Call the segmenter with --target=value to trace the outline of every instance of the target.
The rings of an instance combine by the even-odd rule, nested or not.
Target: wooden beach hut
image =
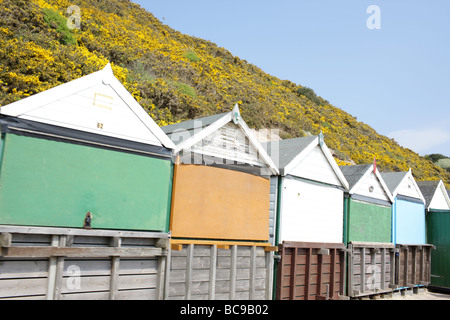
[[[229,112],[162,127],[163,131],[170,137],[175,144],[174,157],[175,161],[170,228],[172,248],[169,299],[259,299],[270,298],[272,286],[272,254],[269,239],[269,227],[270,175],[277,174],[277,168],[240,115],[239,109],[237,105]]]
[[[393,229],[392,236],[393,242],[396,246],[395,276],[394,283],[395,288],[413,288],[429,284],[430,278],[431,251],[433,247],[431,244],[427,244],[426,235],[425,199],[412,173],[411,169],[405,172],[383,172],[382,176],[386,183],[394,198],[394,202],[392,208],[392,223]]]
[[[436,247],[431,252],[431,277],[429,287],[436,290],[441,290],[450,291],[450,271],[448,267],[450,264],[450,196],[442,180],[434,181],[418,181],[417,183],[426,201],[426,218],[427,242]]]
[[[349,183],[349,190],[345,202],[345,218],[344,239],[345,243],[352,242],[374,242],[391,243],[392,221],[391,211],[393,198],[379,171],[374,164],[364,164],[362,165],[340,166],[342,172]]]
[[[383,172],[382,176],[386,183],[394,199],[393,210],[393,230],[392,239],[395,244],[426,244],[425,227],[425,200],[414,178],[411,170],[404,172]]]
[[[163,280],[170,212],[173,165],[171,159],[174,144],[116,78],[109,63],[104,69],[0,108],[1,139],[0,144],[0,297],[11,298],[60,299],[112,299],[139,298],[154,299],[163,297]],[[73,286],[68,279],[74,279]]]
[[[344,264],[345,246],[342,241],[343,227],[343,207],[344,193],[348,188],[348,184],[321,135],[274,141],[265,145],[274,159],[279,159],[279,165],[280,175],[272,177],[272,198],[276,200],[278,206],[273,206],[275,221],[276,237],[275,242],[279,247],[279,255],[281,259],[277,265],[276,288],[276,299],[300,300],[321,299],[335,299],[344,293]]]
[[[349,184],[349,190],[345,197],[344,226],[344,240],[349,250],[347,270],[347,277],[348,296],[353,297],[364,296],[392,290],[393,275],[392,271],[395,259],[393,250],[395,245],[391,242],[392,222],[392,208],[393,198],[378,169],[375,161],[371,164],[353,165],[340,167]]]

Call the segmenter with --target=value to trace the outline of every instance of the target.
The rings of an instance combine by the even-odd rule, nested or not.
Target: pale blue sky
[[[401,144],[420,154],[439,153],[450,156],[450,101],[447,96],[450,90],[450,0],[369,0],[280,0],[276,1],[258,0],[189,0],[132,0],[152,13],[165,24],[183,33],[211,41],[253,64],[272,75],[314,89],[317,94],[374,128],[379,133],[393,138]],[[366,13],[369,5],[377,5],[380,10],[380,29],[369,29],[366,23],[373,13]]]

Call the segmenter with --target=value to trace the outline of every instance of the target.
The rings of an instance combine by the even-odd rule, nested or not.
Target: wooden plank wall
[[[207,300],[226,300],[230,299],[237,300],[271,299],[273,275],[273,252],[265,251],[264,247],[240,245],[226,245],[222,246],[214,244],[210,245],[183,244],[178,246],[178,251],[172,246],[170,258],[170,268],[168,298],[174,300],[183,299],[194,300],[198,299]]]
[[[435,247],[432,245],[405,245],[397,244],[396,247],[398,252],[395,263],[396,267],[395,284],[400,287],[407,287],[422,286],[430,284],[431,278],[431,250]]]
[[[281,259],[277,269],[276,299],[281,300],[313,300],[336,299],[344,295],[345,253],[345,248],[344,244],[311,243],[301,242],[283,242],[279,247],[279,252]]]
[[[357,297],[377,294],[385,292],[391,292],[394,286],[395,249],[393,244],[385,243],[348,243],[349,255],[348,264],[347,268],[348,272],[348,296],[353,297]]]
[[[10,243],[1,245],[0,264],[0,299],[17,299],[82,300],[133,299],[162,299],[164,295],[164,281],[167,250],[160,248],[162,242],[157,238],[136,238],[101,236],[84,236],[41,234],[11,233],[10,238]]]

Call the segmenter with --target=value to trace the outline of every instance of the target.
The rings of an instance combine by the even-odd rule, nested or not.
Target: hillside
[[[369,126],[318,96],[310,89],[294,83],[271,76],[255,66],[208,41],[184,35],[163,24],[150,13],[128,0],[0,0],[0,105],[4,105],[101,69],[110,60],[115,74],[152,117],[161,125],[228,111],[239,101],[243,118],[253,128],[278,128],[283,138],[298,137],[323,131],[327,145],[332,149],[339,164],[352,163],[371,163],[375,156],[380,170],[404,171],[411,167],[416,178],[420,180],[443,178],[450,188],[450,173],[408,149],[401,147],[393,140],[379,134]],[[81,11],[81,28],[72,30],[67,27],[67,8],[73,4],[78,5]]]

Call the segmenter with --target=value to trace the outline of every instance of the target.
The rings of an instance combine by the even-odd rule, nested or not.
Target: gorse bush
[[[442,178],[450,187],[450,173],[408,149],[400,147],[394,140],[378,134],[375,130],[317,95],[313,89],[271,76],[255,66],[208,41],[184,35],[163,24],[150,13],[128,0],[0,0],[0,105],[4,105],[99,70],[110,61],[115,74],[127,89],[160,126],[197,117],[230,111],[236,102],[241,101],[240,107],[243,118],[252,128],[277,128],[284,139],[323,132],[327,144],[335,153],[335,157],[339,164],[357,163],[372,163],[375,156],[381,170],[406,171],[411,167],[417,179]],[[73,30],[67,28],[67,7],[76,4],[81,10],[81,28]]]

